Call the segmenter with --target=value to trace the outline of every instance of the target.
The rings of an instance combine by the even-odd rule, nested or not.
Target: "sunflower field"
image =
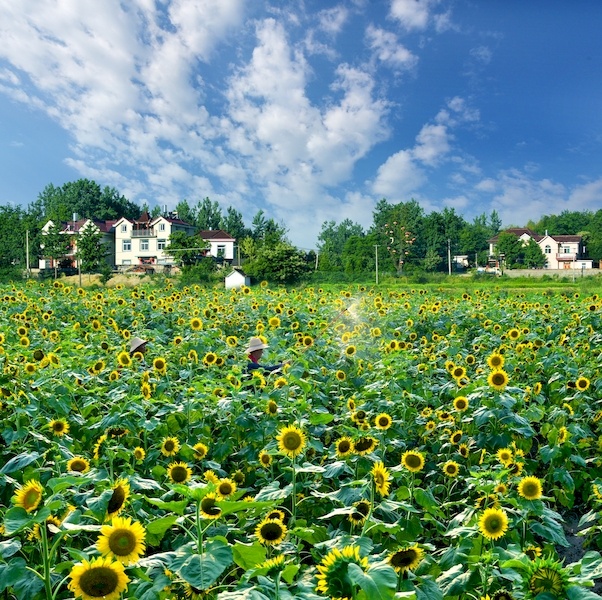
[[[591,293],[490,290],[453,291],[384,287],[271,288],[266,284],[233,291],[172,284],[82,289],[57,280],[0,287],[0,593],[4,599],[279,600],[291,599],[412,600],[596,599],[602,572],[602,381],[597,377],[602,358],[602,298]],[[245,348],[252,335],[270,344],[264,358],[267,364],[286,361],[279,371],[247,374]],[[147,352],[130,355],[129,342],[135,336],[148,341]]]

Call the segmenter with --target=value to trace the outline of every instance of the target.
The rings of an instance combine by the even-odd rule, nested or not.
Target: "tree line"
[[[349,220],[323,222],[315,251],[305,252],[293,246],[287,237],[288,229],[259,209],[247,227],[240,211],[231,206],[223,210],[219,203],[206,197],[193,204],[184,199],[175,206],[178,218],[195,226],[198,231],[221,229],[237,239],[237,255],[248,275],[276,282],[290,282],[317,271],[325,275],[338,273],[353,277],[374,272],[376,256],[383,272],[400,275],[421,272],[447,272],[451,256],[466,255],[470,266],[485,265],[488,259],[489,240],[501,232],[501,219],[495,210],[478,216],[470,223],[450,207],[428,213],[414,200],[394,204],[382,199],[376,203],[371,224],[367,226]],[[79,218],[106,220],[121,218],[136,219],[146,210],[153,218],[161,213],[161,206],[136,205],[112,187],[101,188],[95,181],[82,179],[59,186],[48,185],[27,208],[0,204],[0,271],[12,273],[23,269],[26,263],[26,231],[28,239],[30,265],[36,266],[42,247],[59,255],[67,241],[54,230],[42,237],[41,228],[50,219],[58,225]],[[525,226],[540,235],[582,235],[590,258],[597,260],[602,256],[602,209],[595,211],[564,211],[559,215],[545,215],[538,221],[529,221]],[[521,263],[527,266],[541,266],[543,255],[533,244],[521,247],[502,233],[498,242]],[[198,251],[173,253],[184,266],[192,268],[198,259]],[[82,249],[87,247],[92,258],[98,241],[89,231],[78,240]],[[188,240],[181,236],[170,241],[173,249],[184,249],[191,244],[198,247],[198,240]],[[99,265],[92,260],[82,263],[84,269],[93,270]]]

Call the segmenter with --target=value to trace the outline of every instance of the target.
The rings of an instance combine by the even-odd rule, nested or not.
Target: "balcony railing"
[[[556,260],[559,261],[574,261],[578,258],[576,253],[558,253],[560,254],[556,254]]]
[[[132,237],[138,238],[143,237],[156,237],[156,235],[153,228],[147,228],[145,229],[133,229],[132,232]]]

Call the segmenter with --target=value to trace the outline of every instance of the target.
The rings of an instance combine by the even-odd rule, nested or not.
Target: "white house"
[[[243,270],[238,267],[234,267],[232,271],[225,277],[225,289],[237,289],[243,286],[250,286],[250,277],[245,274]]]
[[[541,249],[546,259],[545,269],[593,269],[593,260],[586,258],[586,250],[581,236],[577,235],[550,235],[546,232],[543,236],[525,228],[512,228],[503,232],[515,234],[526,246],[530,239],[534,239]],[[489,253],[491,257],[497,255],[496,246],[499,236],[495,236],[489,240]]]
[[[108,265],[112,267],[114,263],[115,245],[114,231],[113,227],[115,220],[102,221],[89,219],[76,219],[59,225],[59,230],[62,235],[70,236],[69,248],[65,255],[56,261],[59,263],[56,266],[65,267],[77,267],[77,261],[76,257],[77,249],[77,237],[81,234],[88,228],[92,228],[97,232],[101,233],[100,242],[102,246],[102,253]],[[42,256],[39,260],[39,269],[55,268],[55,266],[53,258]],[[41,229],[42,235],[46,235],[48,231],[55,223],[50,219]],[[43,254],[43,244],[41,248]]]
[[[230,262],[234,259],[234,246],[236,239],[223,230],[203,230],[198,234],[204,241],[209,243],[210,246],[205,255],[223,259]]]
[[[174,265],[175,259],[164,252],[169,242],[169,236],[176,231],[182,231],[191,237],[195,232],[195,226],[179,219],[172,214],[153,218],[145,211],[138,219],[130,220],[124,217],[115,222],[114,228],[115,236],[115,265],[120,268],[137,265]]]

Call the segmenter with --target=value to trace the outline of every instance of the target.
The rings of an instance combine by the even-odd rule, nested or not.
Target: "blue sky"
[[[240,210],[248,224],[259,209],[287,226],[289,239],[299,247],[313,248],[323,222],[348,218],[368,228],[376,202],[383,197],[392,202],[416,200],[429,212],[451,206],[468,220],[495,209],[505,225],[523,225],[546,214],[602,209],[602,35],[602,1],[589,0],[349,0],[340,3],[327,0],[101,0],[6,0],[0,6],[0,204],[28,204],[50,183],[58,186],[85,177],[116,188],[133,202],[172,207],[185,197],[192,206],[205,197]]]

